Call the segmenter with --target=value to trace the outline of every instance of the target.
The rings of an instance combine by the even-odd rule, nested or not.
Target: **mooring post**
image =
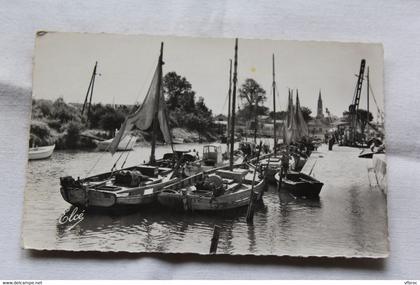
[[[251,191],[250,199],[250,203],[247,210],[247,215],[246,219],[247,223],[253,223],[253,219],[255,208],[255,195],[254,191]]]
[[[260,191],[256,197],[256,202],[260,202],[263,203],[263,202],[262,198],[265,191],[268,191],[266,190],[262,190],[264,191]],[[265,181],[264,183],[264,187],[266,187],[267,183]],[[268,190],[268,185],[267,188]]]
[[[211,240],[210,253],[211,254],[216,254],[217,249],[219,240],[220,230],[221,229],[220,226],[215,225],[214,227],[213,236]]]
[[[271,154],[268,158],[267,164],[265,168],[264,174],[264,178],[265,182],[268,182],[267,173],[268,175],[269,169],[271,156]],[[264,190],[263,192],[267,190],[268,190],[268,183],[265,183],[264,186]]]

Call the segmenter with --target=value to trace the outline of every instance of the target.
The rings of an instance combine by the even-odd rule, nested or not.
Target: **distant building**
[[[272,118],[268,116],[264,115],[259,115],[258,118],[257,137],[273,137],[274,133],[274,123]],[[236,124],[236,129],[241,135],[248,136],[252,137],[254,135],[255,125],[255,121],[253,120],[252,120]],[[276,132],[277,138],[281,138],[283,133],[284,121],[277,119],[276,122]]]
[[[222,114],[215,116],[213,122],[215,129],[216,132],[220,135],[226,134],[227,132],[227,127],[228,123],[227,120],[227,116],[226,116]]]
[[[215,125],[215,129],[218,134],[222,134],[227,133],[227,121],[214,121],[213,124]]]
[[[259,132],[262,136],[267,137],[273,137],[274,135],[274,123],[272,122],[268,123],[264,123],[262,127]],[[276,120],[276,137],[278,138],[282,138],[283,134],[284,122],[284,120]]]
[[[323,109],[323,104],[321,96],[321,90],[319,90],[319,95],[317,108],[317,112],[316,119],[320,119],[324,118]]]
[[[309,134],[310,136],[314,136],[322,138],[327,131],[331,128],[331,124],[325,119],[318,119],[316,118],[308,122],[308,126]]]
[[[309,135],[314,136],[320,137],[322,138],[326,132],[328,132],[331,127],[331,118],[328,109],[326,108],[328,115],[328,117],[325,117],[323,111],[323,103],[321,95],[321,89],[319,92],[317,107],[317,112],[316,117],[312,120],[309,121],[308,124]]]
[[[218,114],[220,115],[216,115],[214,118],[214,121],[227,121],[227,116],[222,114]]]

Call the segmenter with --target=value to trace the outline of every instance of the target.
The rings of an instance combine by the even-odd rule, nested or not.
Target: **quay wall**
[[[385,154],[375,154],[373,157],[373,166],[377,181],[380,188],[385,194],[387,193],[387,189],[386,168],[386,159]]]

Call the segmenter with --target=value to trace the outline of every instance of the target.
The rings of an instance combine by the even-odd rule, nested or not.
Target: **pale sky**
[[[98,72],[102,75],[96,78],[93,102],[124,104],[133,104],[137,101],[142,102],[150,83],[159,56],[160,42],[164,42],[164,73],[175,71],[190,82],[197,97],[202,96],[215,115],[221,113],[227,113],[226,99],[229,82],[229,59],[234,57],[234,39],[220,39],[177,37],[75,33],[48,33],[37,37],[36,42],[33,81],[33,96],[38,99],[55,99],[62,96],[66,102],[83,102],[95,61],[98,61]],[[366,59],[366,63],[370,68],[370,83],[380,108],[383,110],[383,49],[381,44],[340,43],[335,42],[252,40],[239,39],[238,54],[238,87],[249,77],[253,78],[266,90],[268,99],[265,104],[272,111],[272,54],[275,53],[276,79],[278,91],[277,110],[286,110],[287,88],[298,88],[301,105],[309,107],[315,116],[317,106],[318,92],[321,88],[324,108],[328,108],[333,115],[341,116],[351,103],[357,79],[353,74],[358,74],[362,57]],[[366,80],[361,95],[360,108],[366,109]],[[376,116],[376,107],[371,97],[370,111]]]

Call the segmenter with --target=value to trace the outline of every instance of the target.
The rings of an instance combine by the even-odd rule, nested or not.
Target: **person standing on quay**
[[[281,173],[280,173],[283,178],[286,174],[287,174],[289,169],[290,157],[289,153],[288,148],[287,148],[282,151],[281,162]]]
[[[333,150],[333,146],[335,142],[335,140],[334,136],[331,136],[328,142],[329,146],[329,151],[332,151]]]

